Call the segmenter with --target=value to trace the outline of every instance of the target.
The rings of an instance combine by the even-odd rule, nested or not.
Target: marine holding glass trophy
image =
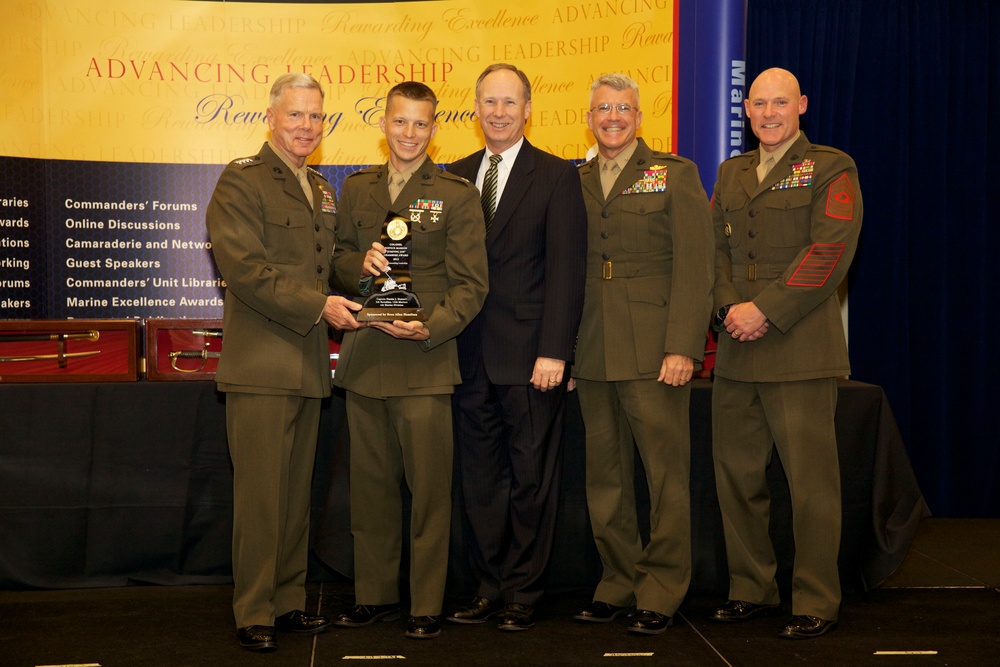
[[[409,618],[405,635],[414,639],[429,639],[441,634],[440,615],[448,566],[453,448],[451,393],[461,380],[455,338],[481,310],[488,290],[485,224],[478,191],[469,181],[440,169],[426,153],[437,128],[434,115],[438,99],[424,83],[409,81],[394,86],[386,95],[385,115],[379,120],[389,151],[388,162],[358,171],[345,179],[338,205],[337,242],[332,261],[332,288],[362,298],[371,318],[359,329],[345,333],[333,384],[345,388],[350,440],[351,523],[355,557],[355,606],[339,614],[333,622],[340,627],[361,628],[400,616],[399,570],[401,559],[402,505],[401,484],[404,479],[411,492]]]
[[[358,312],[357,319],[361,322],[386,321],[425,321],[426,314],[418,296],[413,290],[411,270],[412,254],[412,226],[415,220],[419,222],[422,211],[416,208],[415,215],[407,216],[391,211],[387,215],[382,230],[380,242],[386,263],[380,275],[374,278],[372,292],[364,301],[362,310]]]

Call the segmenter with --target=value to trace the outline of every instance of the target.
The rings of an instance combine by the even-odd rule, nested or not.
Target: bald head
[[[807,107],[807,97],[801,94],[799,84],[795,76],[786,70],[777,67],[763,71],[752,83],[748,96],[744,103],[747,117],[750,121],[752,130],[759,140],[762,148],[770,153],[797,135],[799,129],[799,116],[805,112]]]

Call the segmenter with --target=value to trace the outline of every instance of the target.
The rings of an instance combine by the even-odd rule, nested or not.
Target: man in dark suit
[[[235,587],[233,606],[240,646],[249,650],[268,651],[276,649],[275,630],[303,633],[323,632],[330,625],[327,617],[304,613],[311,483],[322,398],[330,394],[328,325],[349,330],[358,326],[351,312],[360,307],[340,296],[329,296],[327,287],[336,219],[336,196],[330,184],[317,172],[306,167],[306,158],[320,145],[323,125],[323,92],[316,79],[304,74],[285,74],[274,82],[266,115],[271,137],[255,156],[234,160],[222,173],[205,214],[214,257],[227,286],[224,309],[224,345],[216,377],[219,390],[226,393],[227,436],[234,470],[233,566]]]
[[[690,382],[696,362],[703,358],[711,304],[712,255],[710,210],[695,164],[675,155],[653,151],[636,134],[642,120],[637,83],[622,74],[607,74],[594,80],[587,120],[598,144],[598,156],[580,167],[589,224],[586,296],[574,371],[586,429],[586,486],[592,529],[604,570],[591,602],[574,617],[582,622],[610,622],[634,604],[638,607],[627,628],[630,633],[657,634],[666,630],[686,593],[691,575],[690,511],[689,506],[690,433],[689,424]],[[633,440],[644,465],[650,498],[649,543],[642,546],[636,515]]]
[[[426,320],[377,322],[345,334],[334,383],[347,389],[347,412],[350,434],[351,523],[355,552],[355,606],[333,620],[340,627],[359,628],[398,617],[400,610],[399,572],[401,559],[402,505],[401,485],[404,479],[412,494],[410,521],[410,616],[405,635],[418,640],[439,636],[449,552],[453,450],[451,395],[460,378],[455,338],[481,310],[488,287],[483,218],[477,191],[468,181],[438,168],[426,153],[437,128],[434,118],[437,100],[432,90],[422,83],[410,81],[395,85],[386,96],[385,114],[379,122],[389,149],[389,162],[361,170],[346,178],[341,192],[337,246],[333,261],[333,285],[342,292],[365,296],[373,290],[372,281],[389,267],[380,239],[390,211],[408,218],[412,250],[410,272],[411,288],[426,309]]]
[[[582,308],[586,245],[586,218],[578,173],[569,162],[533,147],[523,135],[532,108],[530,82],[523,72],[509,64],[493,64],[480,75],[476,85],[475,111],[485,136],[486,148],[452,164],[448,170],[477,184],[483,197],[490,287],[482,312],[457,339],[463,381],[453,396],[457,454],[466,514],[472,534],[467,536],[471,565],[479,583],[475,599],[446,618],[454,623],[481,623],[500,613],[500,630],[526,630],[534,625],[534,609],[544,589],[544,577],[552,549],[560,479],[559,466],[566,383]]]
[[[826,633],[837,623],[841,594],[837,562],[841,527],[841,489],[834,420],[837,398],[837,378],[851,371],[837,290],[847,273],[857,245],[863,210],[856,166],[849,156],[834,148],[811,144],[799,130],[799,116],[806,111],[807,101],[791,72],[771,68],[754,80],[744,106],[760,148],[729,159],[721,165],[712,197],[716,252],[714,297],[720,334],[713,394],[713,452],[730,575],[729,601],[714,612],[714,621],[737,622],[775,612],[779,604],[775,555],[769,536],[769,496],[765,472],[775,447],[790,483],[795,548],[791,619],[778,636],[791,639],[812,638]]]

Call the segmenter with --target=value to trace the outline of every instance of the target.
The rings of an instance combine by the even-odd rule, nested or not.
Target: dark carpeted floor
[[[585,592],[553,594],[545,598],[535,629],[519,633],[501,633],[492,626],[447,626],[441,638],[418,642],[404,638],[405,619],[360,630],[337,629],[316,637],[280,636],[280,649],[273,654],[255,655],[237,648],[232,623],[229,586],[151,587],[61,591],[0,592],[0,667],[94,665],[102,667],[223,667],[249,665],[288,666],[375,664],[404,659],[408,665],[733,665],[753,667],[796,664],[905,666],[992,665],[1000,663],[1000,520],[925,520],[904,566],[878,590],[845,599],[836,631],[811,641],[786,641],[774,637],[791,612],[738,625],[718,625],[704,620],[718,600],[688,599],[666,634],[650,637],[628,637],[624,618],[608,625],[582,625],[569,619],[589,597]],[[353,604],[350,582],[313,583],[310,606],[333,614]]]

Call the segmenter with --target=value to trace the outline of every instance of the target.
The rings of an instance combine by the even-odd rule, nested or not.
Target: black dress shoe
[[[534,626],[534,607],[518,603],[508,603],[503,609],[500,622],[497,626],[499,630],[506,631],[522,631],[530,629]]]
[[[438,616],[410,616],[405,633],[406,637],[414,639],[429,639],[437,637],[441,634],[442,623]]]
[[[252,625],[237,629],[237,636],[240,646],[246,650],[258,652],[269,652],[277,649],[277,643],[273,626]]]
[[[316,634],[324,632],[329,628],[330,624],[329,618],[323,615],[311,615],[299,610],[294,610],[275,618],[275,630],[298,634]]]
[[[628,633],[647,634],[651,635],[660,634],[672,625],[672,618],[654,611],[646,610],[638,610],[632,619],[627,629]]]
[[[779,608],[780,604],[757,604],[749,602],[736,600],[729,600],[715,611],[709,618],[714,621],[728,623],[745,621],[755,617],[760,617],[769,615]]]
[[[573,617],[575,620],[596,623],[605,623],[610,622],[621,615],[627,613],[628,608],[623,606],[618,606],[608,603],[600,601],[592,601],[583,609]]]
[[[792,617],[788,624],[776,635],[781,638],[792,639],[807,639],[821,636],[834,628],[836,621],[831,621],[812,616],[804,615],[798,615]]]
[[[459,608],[445,619],[449,622],[463,624],[477,624],[484,623],[490,618],[502,612],[503,608],[500,604],[482,596],[477,596],[469,604]]]
[[[400,607],[398,603],[382,605],[357,605],[347,611],[340,614],[332,622],[339,627],[358,628],[367,627],[380,620],[384,622],[395,621],[400,617]]]

